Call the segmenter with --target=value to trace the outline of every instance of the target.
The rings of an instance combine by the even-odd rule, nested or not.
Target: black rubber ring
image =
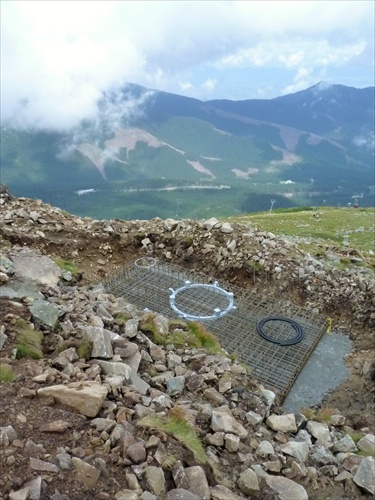
[[[304,333],[302,327],[295,321],[289,318],[280,316],[274,316],[272,317],[266,317],[259,321],[256,328],[259,335],[264,339],[275,344],[282,346],[287,346],[294,345],[300,342],[304,338]],[[263,325],[270,321],[280,321],[288,323],[292,326],[297,333],[295,337],[284,341],[279,341],[273,338],[266,335],[263,329]]]

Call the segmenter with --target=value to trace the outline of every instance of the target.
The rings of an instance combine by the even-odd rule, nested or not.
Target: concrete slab
[[[344,356],[350,352],[352,343],[347,336],[339,332],[334,332],[331,334],[324,334],[314,351],[301,371],[296,381],[293,385],[286,398],[283,405],[284,412],[293,413],[299,412],[301,407],[311,407],[320,403],[326,394],[337,387],[350,376],[350,371],[345,367]]]

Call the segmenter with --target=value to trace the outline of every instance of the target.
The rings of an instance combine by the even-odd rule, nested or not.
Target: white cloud
[[[342,68],[352,75],[350,65],[355,63],[357,73],[369,70],[373,64],[373,1],[342,1],[236,1],[122,1],[28,1],[2,2],[1,55],[2,119],[26,127],[68,129],[78,124],[82,118],[96,118],[97,102],[101,95],[129,81],[171,92],[183,91],[200,98],[219,92],[223,84],[237,92],[239,84],[230,71],[237,69],[249,72],[248,82],[256,72],[268,70],[267,87],[281,90],[285,84],[269,81],[270,70],[294,71],[294,80],[290,85],[299,86],[319,75],[327,68]]]
[[[212,91],[216,86],[217,82],[217,80],[210,78],[201,84],[201,86],[202,88],[208,91]]]
[[[283,92],[287,94],[299,91],[305,89],[313,83],[310,71],[309,69],[303,67],[299,68],[296,74],[293,79],[293,83],[284,88]]]
[[[179,85],[182,91],[185,91],[193,88],[193,85],[188,81],[186,82],[179,82]]]

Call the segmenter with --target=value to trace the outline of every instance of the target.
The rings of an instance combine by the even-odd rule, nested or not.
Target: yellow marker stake
[[[331,334],[332,324],[332,318],[329,317],[328,319],[328,323],[327,332],[329,334]]]

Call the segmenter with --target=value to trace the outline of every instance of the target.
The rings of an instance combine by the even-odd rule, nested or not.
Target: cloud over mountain
[[[82,119],[96,119],[100,100],[104,94],[115,91],[126,82],[135,82],[145,86],[204,99],[219,97],[254,97],[257,86],[263,97],[271,97],[300,89],[323,79],[328,80],[335,75],[353,78],[353,70],[347,75],[345,69],[356,64],[357,86],[365,85],[373,68],[372,38],[373,34],[372,16],[374,7],[372,2],[297,2],[188,2],[102,2],[82,1],[68,2],[52,1],[5,2],[2,7],[2,70],[1,75],[2,97],[2,120],[22,128],[67,130],[79,124]],[[335,82],[350,84],[337,76]]]

